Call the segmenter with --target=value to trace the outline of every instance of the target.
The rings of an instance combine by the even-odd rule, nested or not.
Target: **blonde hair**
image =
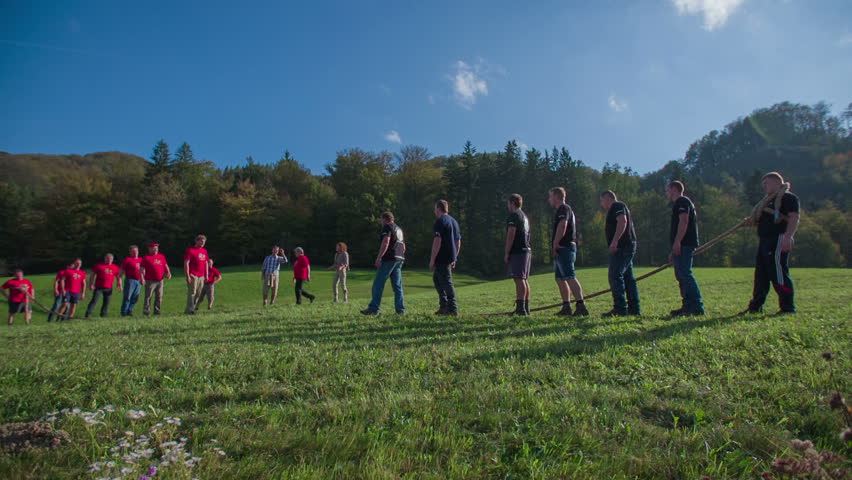
[[[348,247],[346,243],[342,242],[339,242],[335,245],[340,248],[341,252],[346,252],[348,251]]]

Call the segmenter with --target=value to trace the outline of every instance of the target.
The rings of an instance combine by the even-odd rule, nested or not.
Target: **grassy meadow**
[[[351,303],[331,304],[331,273],[317,270],[307,290],[319,295],[316,304],[295,306],[289,272],[282,272],[281,302],[264,310],[260,305],[260,274],[254,268],[224,269],[214,311],[184,317],[185,286],[178,277],[166,286],[165,316],[151,317],[118,318],[119,298],[113,299],[113,317],[49,324],[40,312],[29,327],[19,315],[14,326],[0,329],[0,425],[55,417],[53,424],[69,434],[59,449],[0,453],[0,478],[138,478],[154,463],[160,470],[151,478],[368,478],[372,479],[575,478],[754,479],[776,458],[791,455],[792,439],[812,440],[817,448],[852,457],[838,434],[845,428],[839,415],[828,407],[827,399],[836,388],[852,394],[852,269],[796,269],[798,316],[736,316],[751,296],[751,269],[696,269],[708,311],[705,317],[668,319],[666,313],[680,304],[677,286],[669,270],[639,283],[645,317],[566,319],[547,311],[523,318],[478,315],[513,309],[511,281],[486,282],[459,275],[460,318],[432,317],[437,304],[428,271],[404,271],[408,315],[394,315],[389,284],[380,317],[362,317],[357,311],[367,305],[372,271],[353,271],[350,276]],[[557,302],[558,294],[550,273],[532,277],[532,307]],[[589,293],[606,287],[605,269],[581,269],[578,276]],[[50,305],[52,276],[32,276],[41,302]],[[607,295],[589,301],[594,316],[609,310],[611,298]],[[776,298],[771,293],[767,313],[776,311]],[[835,361],[823,360],[822,352],[834,352]]]

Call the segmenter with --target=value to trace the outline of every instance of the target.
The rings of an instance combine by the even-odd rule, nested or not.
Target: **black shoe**
[[[750,307],[738,313],[738,315],[742,316],[747,315],[758,315],[763,313],[763,309],[754,309]]]
[[[368,308],[360,311],[361,314],[367,316],[373,316],[378,315],[378,312],[377,311],[373,311]]]
[[[516,307],[515,311],[510,314],[512,315],[517,315],[526,316],[527,314],[522,300],[517,300],[516,303]]]
[[[573,312],[571,307],[570,302],[563,302],[562,309],[555,314],[558,316],[572,316]]]
[[[439,316],[443,316],[448,314],[450,312],[445,308],[447,307],[440,307],[434,314],[434,315]]]
[[[406,312],[405,311],[397,310],[396,313],[398,315],[405,315]]]
[[[573,315],[573,316],[577,317],[582,316],[589,316],[590,314],[585,304],[585,302],[579,302],[576,307],[576,309]]]
[[[779,310],[779,311],[772,315],[775,317],[777,317],[789,315],[794,315],[798,312],[794,311]]]
[[[444,315],[453,317],[457,317],[459,316],[459,312],[457,311],[449,311]]]
[[[628,316],[628,313],[623,311],[619,311],[614,309],[601,315],[602,318],[619,317],[624,316]]]
[[[315,302],[316,296],[311,296],[310,295],[309,300],[311,304]]]
[[[670,311],[670,316],[674,317],[687,315],[686,311],[682,308],[681,308],[674,310]]]

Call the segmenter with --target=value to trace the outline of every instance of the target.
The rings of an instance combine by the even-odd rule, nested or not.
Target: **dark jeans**
[[[619,248],[617,252],[609,256],[609,265],[608,276],[614,304],[613,309],[619,313],[624,314],[641,315],[641,310],[637,283],[634,276],[632,262],[636,249],[635,243],[628,247]]]
[[[766,300],[771,283],[779,298],[779,306],[781,311],[788,312],[795,312],[794,293],[794,284],[789,272],[789,252],[781,252],[781,243],[782,235],[767,237],[760,237],[759,245],[756,257],[756,264],[754,276],[753,296],[749,306],[749,310],[761,310]]]
[[[701,292],[692,271],[693,259],[696,247],[686,246],[681,246],[681,255],[672,257],[675,276],[679,283],[682,300],[682,309],[693,313],[704,312],[704,307]]]
[[[451,264],[435,264],[433,276],[433,282],[439,297],[440,308],[452,313],[458,312],[456,300],[456,294],[453,279],[452,268]]]
[[[65,299],[65,295],[60,295],[55,297],[55,300],[51,309],[48,315],[47,321],[52,322],[54,318],[58,317],[59,315],[58,313],[64,303]],[[57,319],[61,320],[61,317]]]
[[[113,290],[112,288],[95,288],[92,298],[87,307],[85,315],[87,319],[91,314],[102,295],[103,297],[103,302],[100,313],[100,317],[105,317],[107,314]]]
[[[370,311],[378,312],[380,307],[383,293],[386,281],[390,278],[395,300],[395,310],[399,313],[404,313],[405,311],[401,269],[403,265],[404,261],[384,260],[381,264],[376,273],[372,288],[372,299],[368,307]]]
[[[306,279],[296,279],[295,287],[296,303],[301,305],[301,300],[302,296],[312,300],[315,296],[311,294],[304,290],[303,286]]]
[[[123,297],[120,314],[123,316],[131,315],[140,295],[142,287],[140,280],[125,278]]]

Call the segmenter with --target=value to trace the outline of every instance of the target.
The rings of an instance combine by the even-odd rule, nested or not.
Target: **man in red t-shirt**
[[[219,282],[222,278],[222,277],[218,269],[213,266],[214,262],[213,258],[208,258],[208,274],[201,294],[195,306],[195,310],[198,310],[205,297],[208,299],[208,310],[212,309],[215,297],[215,284]]]
[[[151,302],[153,296],[154,298],[154,315],[160,315],[164,290],[164,279],[171,279],[172,275],[166,260],[165,256],[159,253],[159,245],[156,243],[150,243],[148,247],[148,255],[143,257],[140,266],[141,283],[145,286],[145,294],[143,310],[143,315],[149,315],[151,312]]]
[[[17,268],[14,272],[14,278],[7,281],[0,287],[0,291],[9,301],[9,308],[8,325],[13,325],[14,315],[18,313],[25,313],[26,324],[29,325],[31,318],[31,300],[34,300],[35,293],[32,283],[24,278],[23,271]]]
[[[124,284],[124,293],[120,313],[121,316],[132,316],[133,310],[139,298],[143,282],[141,274],[141,267],[142,259],[139,255],[139,249],[137,245],[131,245],[129,248],[129,256],[124,259],[121,265],[121,269],[124,273],[125,277]]]
[[[93,278],[90,288],[94,292],[85,314],[85,318],[89,318],[92,312],[103,295],[103,303],[100,312],[100,317],[105,317],[107,313],[113,291],[113,286],[117,281],[118,291],[121,292],[123,287],[119,267],[113,263],[114,257],[113,253],[108,253],[103,257],[103,262],[95,265],[92,270]]]
[[[63,287],[63,281],[66,270],[74,267],[74,262],[72,262],[64,269],[59,271],[56,275],[53,287],[53,289],[55,296],[55,301],[48,315],[47,321],[51,323],[55,317],[60,321],[59,312],[64,304],[65,294]]]
[[[297,247],[294,252],[295,261],[293,265],[294,282],[295,286],[296,302],[297,304],[301,304],[301,297],[303,296],[309,299],[310,303],[313,303],[316,297],[304,290],[303,286],[305,282],[310,282],[311,276],[311,271],[310,262],[308,258],[301,247]]]
[[[187,288],[187,302],[185,311],[186,315],[195,313],[196,305],[202,292],[208,273],[208,261],[209,255],[205,247],[206,241],[206,235],[200,234],[195,239],[195,245],[186,249],[184,256],[184,270],[186,278]]]
[[[68,320],[72,319],[76,311],[77,305],[81,299],[85,299],[86,283],[86,273],[81,269],[82,265],[82,260],[77,258],[71,268],[66,269],[62,281],[62,290],[65,294],[64,304],[59,312],[59,320]]]

